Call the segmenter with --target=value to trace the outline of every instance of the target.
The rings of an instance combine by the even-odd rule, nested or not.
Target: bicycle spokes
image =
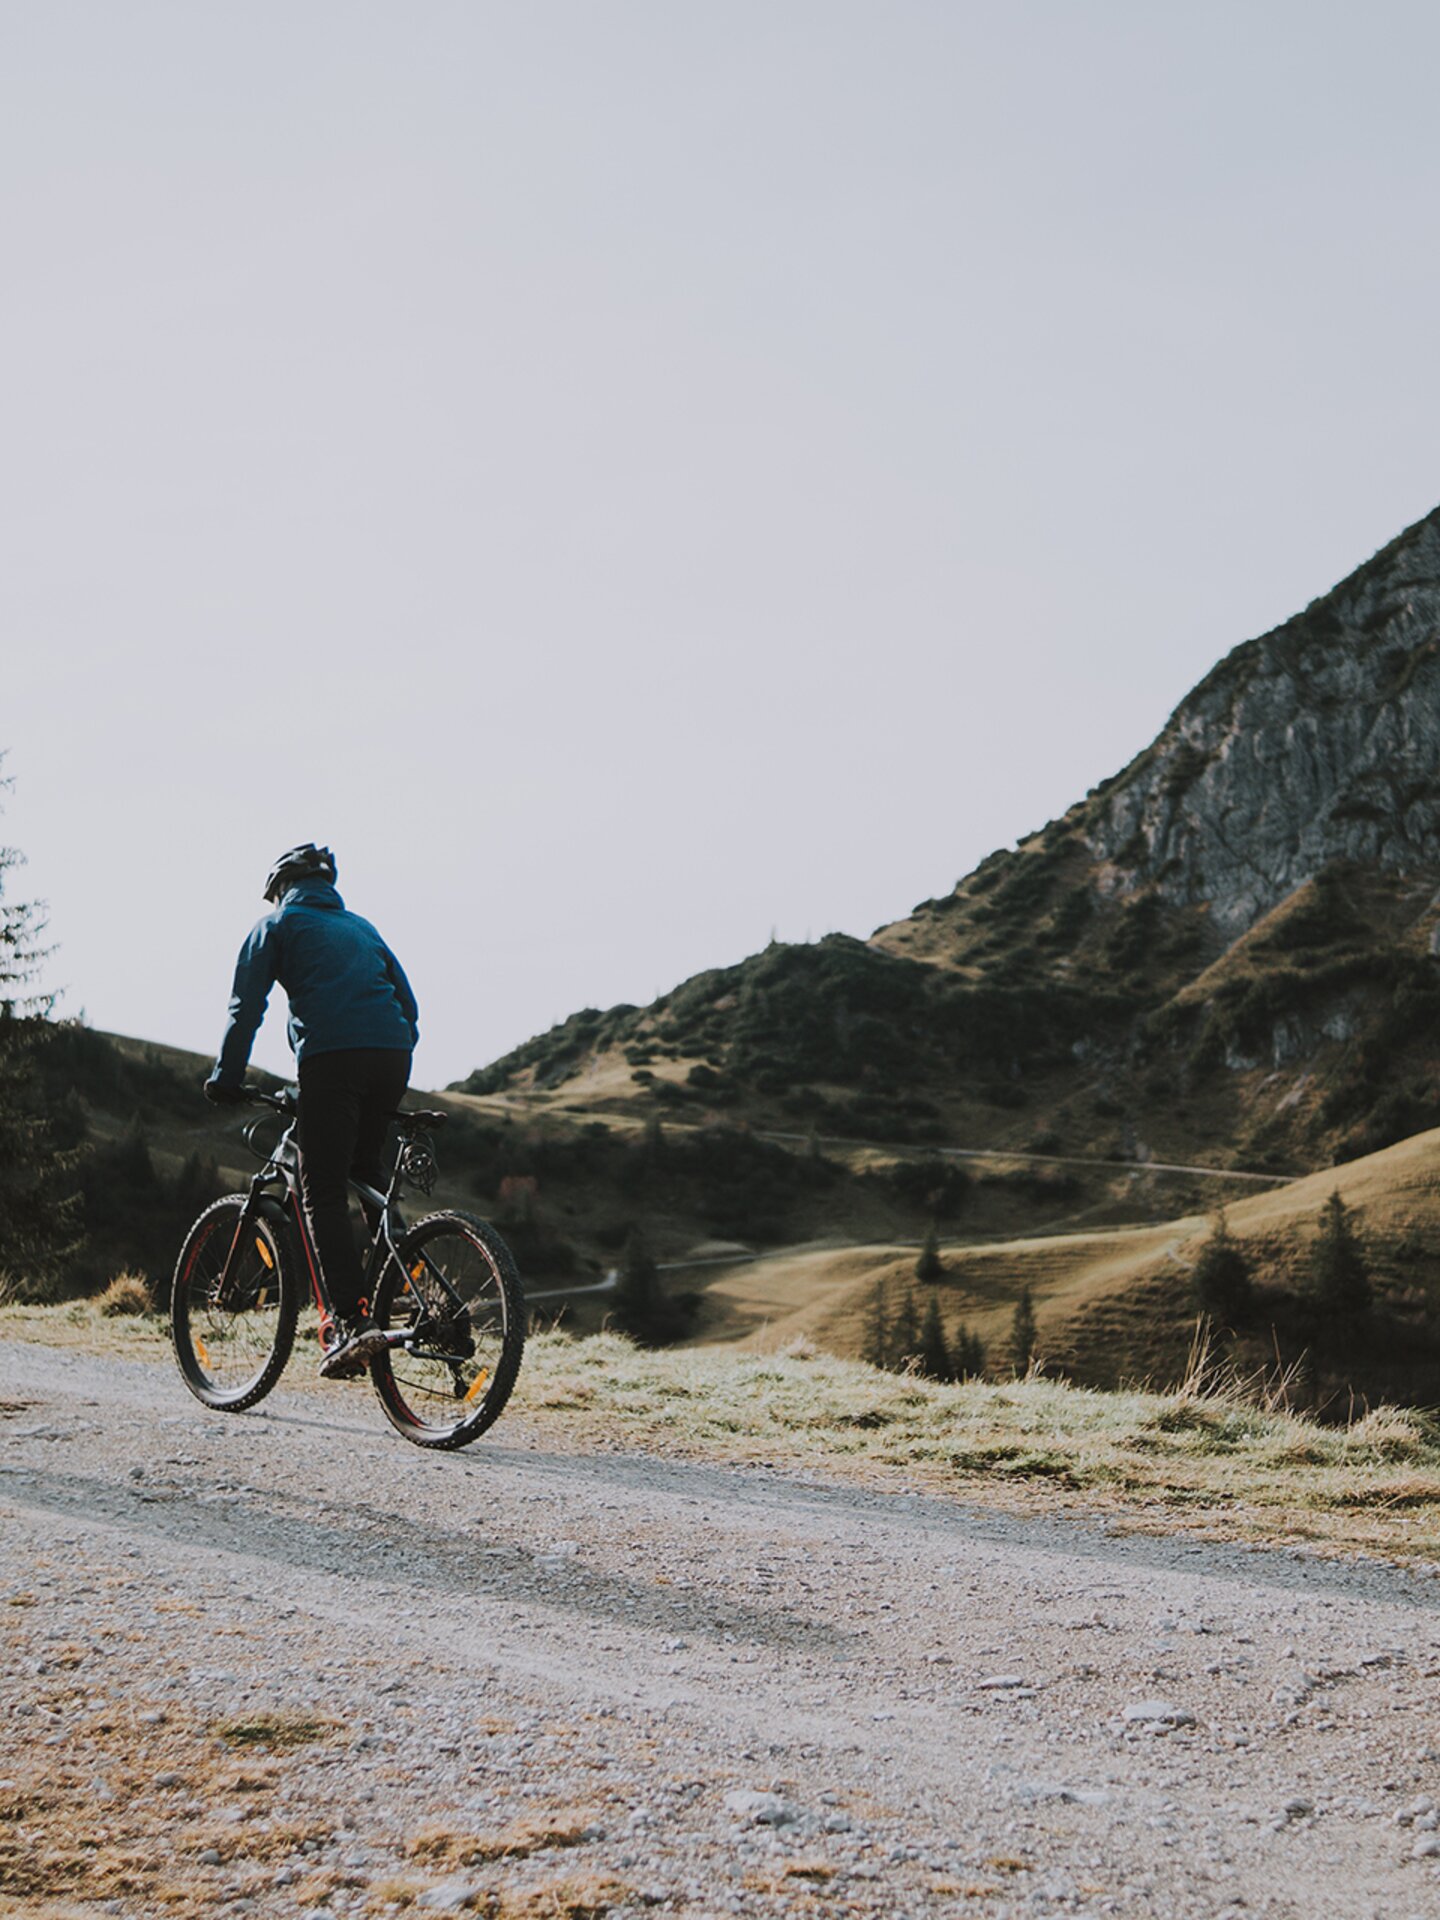
[[[181,1371],[192,1392],[209,1406],[232,1410],[252,1404],[270,1390],[287,1360],[294,1334],[297,1298],[284,1270],[282,1251],[283,1217],[277,1222],[238,1196],[229,1196],[206,1210],[191,1229],[177,1265],[171,1300],[172,1334]]]
[[[389,1418],[407,1437],[429,1446],[453,1446],[475,1436],[496,1417],[509,1393],[518,1366],[524,1331],[519,1279],[505,1244],[488,1224],[454,1213],[434,1216],[411,1231],[398,1250],[404,1266],[392,1265],[379,1296],[383,1322],[395,1343],[371,1370]]]

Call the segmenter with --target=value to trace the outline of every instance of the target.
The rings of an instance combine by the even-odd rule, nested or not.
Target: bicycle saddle
[[[392,1116],[399,1122],[402,1130],[414,1130],[421,1131],[438,1129],[447,1124],[449,1116],[444,1112],[429,1110],[395,1110]]]

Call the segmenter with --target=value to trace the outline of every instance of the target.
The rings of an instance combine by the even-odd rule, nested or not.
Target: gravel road
[[[509,1419],[464,1455],[429,1458],[391,1435],[364,1384],[283,1392],[245,1417],[205,1414],[166,1367],[0,1343],[0,1596],[6,1643],[0,1693],[0,1886],[126,1915],[237,1913],[723,1914],[1309,1916],[1397,1920],[1440,1915],[1440,1580],[1367,1563],[1141,1537],[780,1474],[567,1451],[563,1421]]]

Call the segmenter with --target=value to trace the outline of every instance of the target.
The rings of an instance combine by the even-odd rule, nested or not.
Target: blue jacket
[[[236,969],[226,1029],[212,1079],[227,1086],[240,1084],[274,983],[282,985],[290,1002],[289,1040],[298,1062],[309,1055],[348,1049],[413,1049],[418,1039],[418,1005],[403,970],[372,924],[347,910],[333,883],[308,879],[288,889],[274,910],[257,923],[241,950]]]

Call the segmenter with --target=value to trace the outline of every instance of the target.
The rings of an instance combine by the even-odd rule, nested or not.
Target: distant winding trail
[[[827,1146],[890,1153],[899,1156],[916,1153],[963,1159],[1009,1161],[1030,1164],[1093,1168],[1139,1174],[1158,1173],[1279,1186],[1307,1176],[1177,1163],[1044,1154],[1010,1147],[966,1148],[926,1142],[899,1142],[754,1127],[754,1137],[789,1144]],[[457,1099],[474,1108],[498,1107],[534,1118],[552,1116],[587,1120],[638,1132],[647,1122],[643,1117],[560,1107],[540,1109],[510,1095],[451,1095],[447,1098]],[[679,1132],[703,1132],[702,1124],[664,1115],[663,1124],[669,1130]]]

